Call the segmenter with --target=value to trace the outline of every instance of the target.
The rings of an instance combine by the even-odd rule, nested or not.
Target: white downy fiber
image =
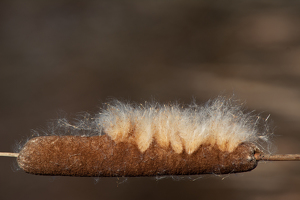
[[[257,116],[253,116],[252,113],[244,113],[242,105],[237,104],[235,100],[223,97],[219,97],[214,100],[208,101],[205,105],[201,106],[194,103],[184,107],[178,104],[161,105],[157,103],[146,103],[142,105],[137,105],[115,101],[109,104],[93,119],[94,126],[96,126],[100,134],[108,134],[115,142],[131,142],[136,143],[139,149],[143,152],[147,149],[154,140],[161,146],[167,148],[171,146],[176,153],[181,153],[185,151],[189,154],[191,154],[204,144],[211,145],[217,145],[221,150],[231,152],[240,144],[244,142],[248,142],[259,143],[259,141],[267,142],[269,133],[266,125],[266,121]],[[263,120],[262,130],[257,125]]]

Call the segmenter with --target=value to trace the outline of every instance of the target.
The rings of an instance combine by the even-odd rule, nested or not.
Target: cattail
[[[72,125],[64,119],[58,121],[57,125],[60,129],[54,130],[60,132],[71,132],[71,135],[63,135],[41,136],[33,138],[24,145],[19,153],[14,154],[2,153],[3,156],[15,156],[21,169],[29,173],[43,175],[86,176],[126,177],[172,175],[224,174],[250,171],[256,167],[259,160],[300,160],[298,155],[268,155],[261,149],[262,143],[266,143],[270,134],[266,125],[266,121],[257,116],[244,112],[241,105],[234,104],[234,100],[220,97],[201,106],[194,103],[184,107],[178,104],[162,105],[155,103],[146,103],[142,105],[135,105],[116,101],[110,104],[94,117],[85,117],[76,124]],[[84,133],[83,135],[75,135],[79,132]],[[265,124],[260,124],[261,120]]]

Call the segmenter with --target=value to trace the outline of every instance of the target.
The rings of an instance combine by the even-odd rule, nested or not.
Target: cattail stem
[[[18,157],[19,153],[3,152],[0,152],[0,156],[9,157]]]
[[[265,154],[255,154],[255,157],[257,161],[300,161],[300,154],[279,154],[275,155]]]

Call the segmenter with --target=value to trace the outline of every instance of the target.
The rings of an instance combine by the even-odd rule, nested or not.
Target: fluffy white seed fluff
[[[184,151],[191,155],[194,152],[202,145],[217,145],[221,150],[231,152],[240,144],[244,142],[252,142],[258,145],[262,142],[268,142],[268,137],[270,134],[265,120],[258,116],[244,112],[242,105],[233,99],[228,99],[224,97],[219,97],[214,100],[210,100],[204,105],[198,105],[194,103],[187,105],[174,104],[162,105],[156,102],[141,104],[140,105],[115,101],[108,104],[95,116],[85,113],[76,122],[71,124],[66,118],[61,118],[54,123],[50,123],[48,130],[42,132],[48,135],[76,135],[87,136],[108,134],[110,138],[116,142],[128,142],[136,144],[142,153],[148,149],[152,142],[156,141],[161,147],[166,148],[170,147],[177,153],[181,153]],[[34,132],[35,137],[40,135],[36,130]],[[18,149],[22,148],[22,145],[18,145]]]
[[[106,108],[101,111],[94,120],[98,130],[110,136],[113,141],[120,142],[131,142],[136,143],[139,149],[143,152],[148,149],[150,145],[154,140],[162,147],[167,148],[171,146],[176,153],[181,153],[185,150],[189,154],[194,153],[202,144],[217,145],[221,150],[231,152],[240,144],[244,142],[251,142],[256,143],[260,140],[267,141],[267,132],[259,130],[258,125],[260,117],[251,115],[251,113],[244,113],[241,105],[233,103],[236,102],[231,99],[227,99],[223,97],[218,98],[208,102],[204,105],[200,106],[194,103],[184,107],[178,104],[162,105],[155,103],[146,103],[142,105],[137,105],[115,101],[111,104],[107,104]]]

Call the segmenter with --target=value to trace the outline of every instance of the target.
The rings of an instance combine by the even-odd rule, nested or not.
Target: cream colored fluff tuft
[[[193,154],[202,144],[217,145],[221,150],[231,152],[241,143],[246,142],[251,142],[256,143],[260,140],[267,141],[267,132],[259,130],[258,125],[260,118],[259,116],[252,116],[251,113],[244,113],[241,105],[234,103],[235,101],[231,99],[227,99],[222,96],[216,99],[208,102],[204,105],[200,106],[194,103],[185,107],[178,104],[162,105],[155,103],[146,103],[143,105],[135,105],[128,103],[124,103],[117,101],[107,105],[96,118],[96,122],[100,129],[112,139],[117,142],[131,142],[136,143],[139,149],[143,152],[148,149],[151,144],[154,140],[161,146],[165,148],[171,147],[177,153],[181,153],[185,151],[189,154]]]

